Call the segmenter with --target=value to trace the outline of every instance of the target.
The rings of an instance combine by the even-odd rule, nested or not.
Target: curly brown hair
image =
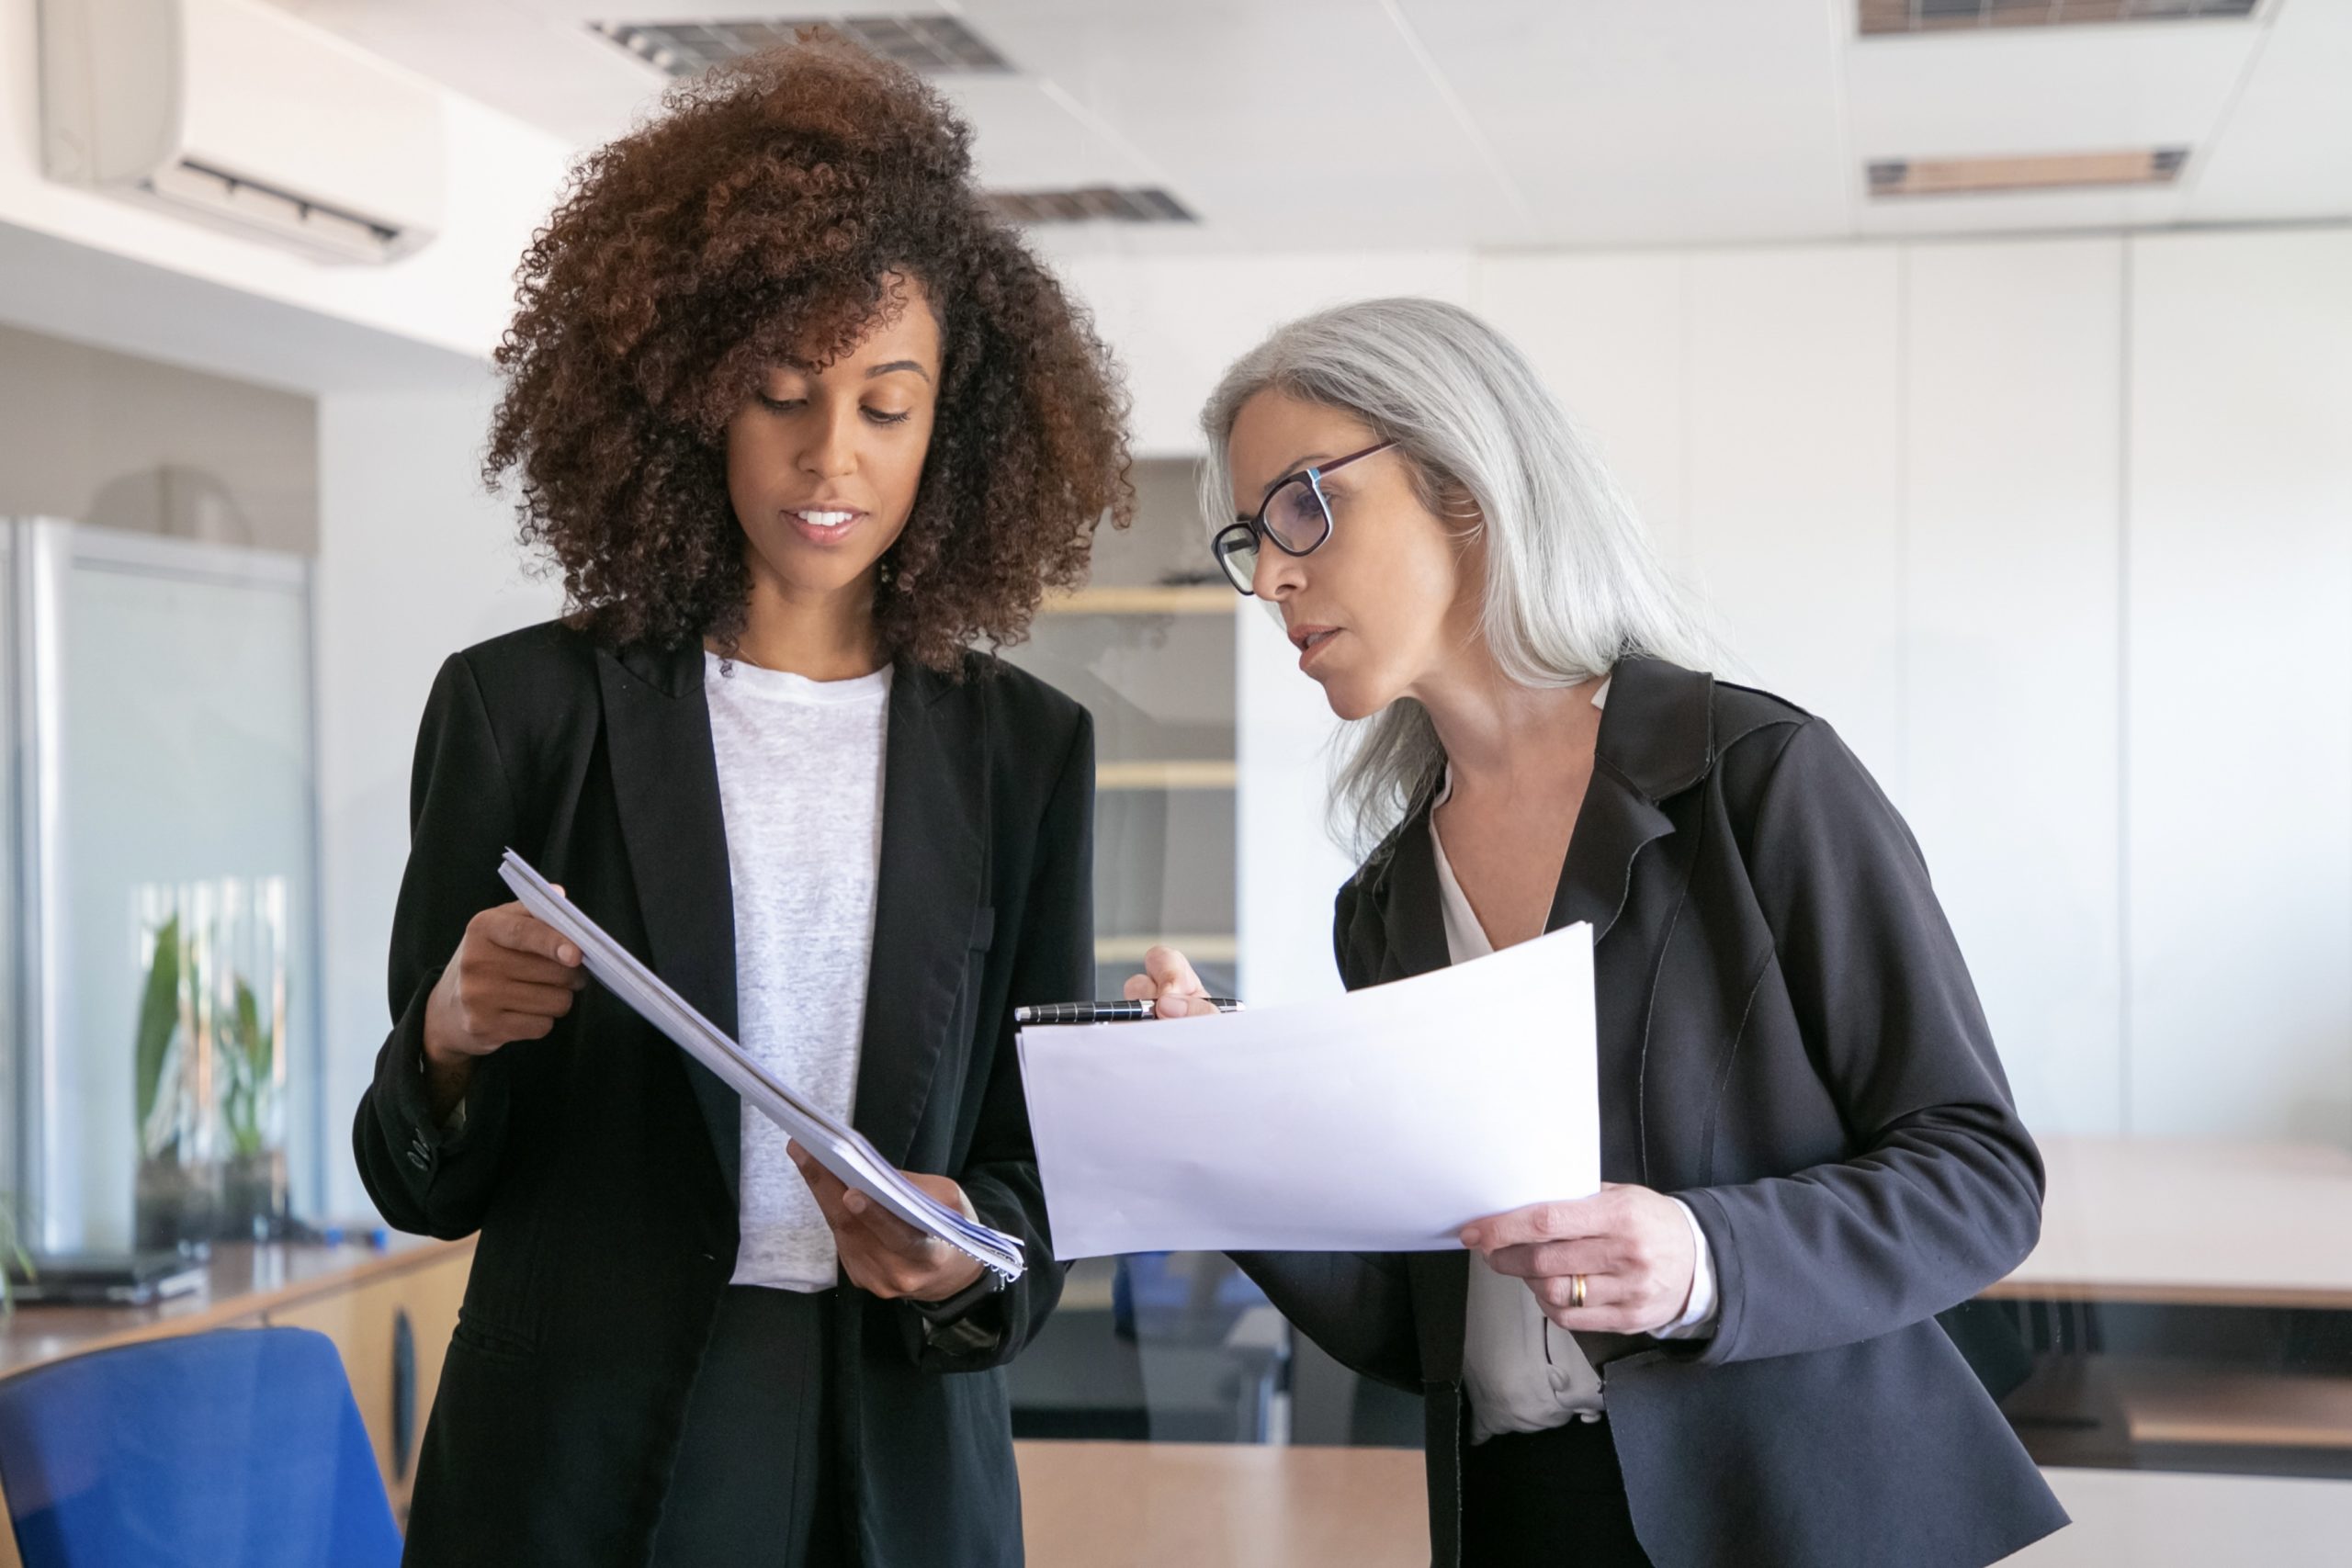
[[[902,278],[919,281],[942,326],[938,413],[911,517],[883,559],[875,615],[886,648],[938,670],[956,671],[967,646],[1021,640],[1045,592],[1082,582],[1098,519],[1132,516],[1123,390],[1087,315],[986,204],[972,177],[969,130],[918,76],[836,38],[820,34],[728,65],[670,91],[660,117],[585,158],[518,268],[518,310],[494,357],[506,379],[483,468],[492,488],[518,474],[521,536],[559,566],[574,621],[608,642],[675,646],[707,636],[731,652],[745,623],[751,582],[725,475],[725,426],[776,364],[828,364],[907,305]]]

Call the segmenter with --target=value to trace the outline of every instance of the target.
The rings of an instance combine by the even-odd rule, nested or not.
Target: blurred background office
[[[1221,368],[1279,321],[1347,298],[1414,292],[1467,303],[1524,344],[1714,610],[1750,681],[1831,717],[1908,817],[1935,873],[2052,1178],[2042,1247],[1980,1310],[1983,1367],[2080,1523],[2025,1561],[2340,1562],[2352,1518],[2352,0],[955,0],[778,9],[633,0],[0,0],[0,1179],[24,1245],[46,1256],[213,1244],[212,1321],[309,1321],[336,1332],[395,1504],[463,1278],[464,1247],[397,1250],[353,1275],[327,1237],[372,1226],[345,1132],[384,1029],[383,956],[404,845],[410,725],[446,652],[556,610],[477,469],[513,265],[579,156],[707,63],[823,21],[926,72],[973,124],[983,180],[1086,302],[1131,379],[1141,515],[1012,656],[1092,706],[1101,738],[1097,953],[1105,996],[1158,940],[1259,1005],[1335,991],[1329,900],[1351,865],[1322,827],[1329,716],[1274,624],[1216,578],[1194,510],[1195,411]],[[1322,1359],[1218,1258],[1182,1255],[1081,1263],[1058,1317],[1012,1374],[1035,1562],[1421,1562],[1417,1411]],[[115,1330],[85,1313],[79,1342],[26,1306],[0,1363],[21,1368]]]

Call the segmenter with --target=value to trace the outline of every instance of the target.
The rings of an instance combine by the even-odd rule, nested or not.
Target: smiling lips
[[[836,544],[846,538],[865,514],[855,509],[831,507],[808,507],[786,510],[785,515],[800,534],[813,542],[826,545]]]

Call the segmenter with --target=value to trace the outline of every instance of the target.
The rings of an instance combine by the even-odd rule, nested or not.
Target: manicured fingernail
[[[575,964],[579,961],[580,955],[577,950],[566,943],[559,949],[559,960],[566,964]]]
[[[1460,1238],[1464,1247],[1478,1247],[1481,1237],[1481,1232],[1476,1227],[1464,1228],[1461,1235]]]

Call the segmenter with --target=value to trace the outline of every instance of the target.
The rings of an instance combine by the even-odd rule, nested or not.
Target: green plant
[[[28,1280],[35,1277],[37,1270],[20,1241],[16,1206],[12,1194],[0,1193],[0,1252],[22,1278]],[[0,1317],[12,1314],[15,1308],[14,1289],[16,1279],[6,1268],[0,1268]]]
[[[175,913],[157,931],[152,962],[145,981],[138,1020],[136,1038],[137,1124],[145,1156],[159,1156],[176,1141],[176,1125],[168,1118],[158,1118],[158,1106],[180,1022],[180,987],[182,962],[179,917]]]
[[[250,1157],[262,1154],[267,1147],[265,1124],[268,1096],[273,1085],[275,1045],[274,1032],[263,1024],[253,988],[241,976],[234,981],[234,1021],[217,1030],[220,1056],[225,1067],[221,1102],[223,1119],[234,1156]]]

